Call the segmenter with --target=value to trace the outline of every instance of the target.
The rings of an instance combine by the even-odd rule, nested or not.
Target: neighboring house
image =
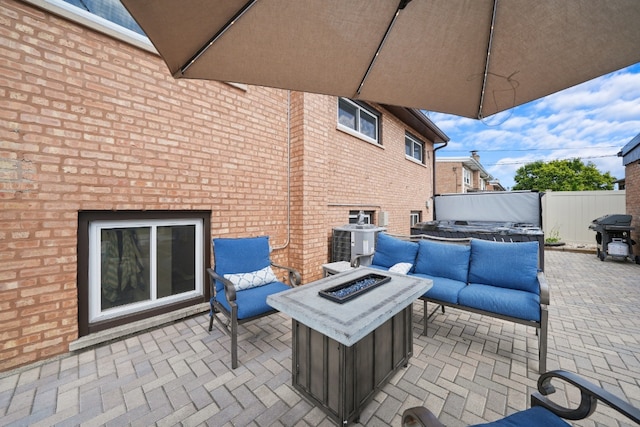
[[[633,247],[635,255],[640,255],[640,134],[639,134],[626,144],[618,154],[622,158],[625,171],[624,187],[626,195],[626,214],[632,215],[632,222],[631,226],[635,228],[631,233],[632,239],[637,242]]]
[[[476,151],[472,151],[470,157],[438,157],[436,160],[436,194],[457,193],[463,193],[481,191],[504,191],[504,188],[486,170],[480,162],[480,157]]]
[[[204,309],[210,295],[205,270],[212,262],[210,238],[270,235],[274,261],[300,269],[305,283],[321,277],[321,265],[329,261],[332,229],[346,224],[362,209],[369,222],[385,226],[392,233],[409,234],[411,223],[430,219],[429,202],[433,196],[434,145],[449,139],[418,110],[356,102],[336,97],[220,82],[174,80],[146,38],[56,0],[4,1],[0,6],[4,30],[0,36],[2,115],[0,163],[2,207],[0,217],[0,372],[82,347],[78,342],[105,330],[164,313]]]

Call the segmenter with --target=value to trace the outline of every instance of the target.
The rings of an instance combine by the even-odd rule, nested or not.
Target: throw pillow
[[[406,275],[411,269],[413,265],[410,263],[398,263],[390,267],[388,271],[394,273],[402,274]]]
[[[262,269],[252,272],[244,273],[224,274],[224,278],[225,278],[232,282],[236,291],[239,291],[265,285],[277,281],[277,278],[270,265]]]

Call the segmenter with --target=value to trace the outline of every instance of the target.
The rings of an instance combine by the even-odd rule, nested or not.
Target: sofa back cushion
[[[378,233],[376,243],[375,252],[371,263],[381,267],[389,268],[399,263],[409,263],[414,264],[418,250],[418,243],[403,240],[390,236],[384,233]]]
[[[537,280],[538,250],[538,241],[524,242],[501,242],[473,239],[471,243],[471,256],[469,274],[469,283],[485,284],[535,293],[539,294],[539,285]]]
[[[466,283],[468,277],[470,254],[470,246],[466,244],[446,243],[426,240],[422,240],[418,242],[419,248],[416,264],[414,271],[416,273],[439,277],[455,280]]]

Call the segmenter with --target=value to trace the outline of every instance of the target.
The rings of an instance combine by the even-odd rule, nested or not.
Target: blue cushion
[[[465,282],[454,280],[447,278],[433,276],[417,273],[411,275],[414,276],[430,279],[433,281],[433,285],[423,296],[427,298],[434,299],[440,301],[456,304],[458,303],[458,293],[466,286]]]
[[[498,242],[476,239],[472,239],[471,244],[471,256],[468,282],[473,283],[478,283],[531,292],[539,293],[539,286],[537,278],[538,252],[538,242]]]
[[[557,416],[550,411],[540,406],[536,406],[523,411],[517,412],[502,419],[494,422],[482,424],[478,424],[470,427],[537,427],[541,426],[548,427],[570,427],[570,425],[561,418]]]
[[[475,284],[473,283],[468,285],[458,293],[458,303],[461,305],[521,319],[523,320],[540,322],[540,299],[538,294],[529,292],[481,284]]]
[[[281,282],[274,282],[269,284],[236,292],[236,302],[238,306],[238,320],[260,315],[275,309],[266,303],[266,299],[269,295],[283,291],[292,288]],[[232,311],[226,297],[224,289],[216,294],[216,298],[228,311]]]
[[[463,282],[467,282],[471,249],[469,245],[455,244],[436,242],[422,239],[419,243],[419,249],[416,261],[415,272],[454,280]]]
[[[269,240],[268,236],[250,238],[213,238],[213,246],[215,265],[214,269],[219,275],[252,272],[260,270],[270,265],[270,257]],[[223,287],[222,283],[216,283],[216,288],[220,291]]]
[[[418,243],[403,240],[390,236],[384,233],[379,233],[377,237],[375,251],[372,263],[378,266],[389,268],[398,263],[405,262],[413,264],[415,261],[418,250]]]

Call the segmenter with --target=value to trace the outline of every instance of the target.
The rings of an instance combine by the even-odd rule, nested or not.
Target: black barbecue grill
[[[592,221],[592,224],[588,226],[592,230],[596,231],[597,255],[603,262],[607,255],[619,260],[623,260],[628,257],[633,260],[633,250],[632,245],[636,243],[630,238],[630,233],[633,228],[631,226],[632,216],[623,214],[613,214],[600,217]]]

